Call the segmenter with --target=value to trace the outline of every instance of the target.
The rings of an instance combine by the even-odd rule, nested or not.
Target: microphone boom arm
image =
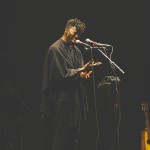
[[[115,61],[114,63],[104,52],[103,54],[103,50],[102,52],[98,47],[98,51],[100,51],[111,63],[112,64],[117,68],[119,69],[117,70],[119,70],[124,74],[125,73],[116,63],[115,65]]]

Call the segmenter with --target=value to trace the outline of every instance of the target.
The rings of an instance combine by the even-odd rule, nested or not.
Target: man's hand
[[[93,71],[89,71],[88,73],[86,72],[82,72],[80,73],[80,77],[86,79],[90,78]]]
[[[88,78],[90,78],[90,76],[92,73],[92,71],[89,71],[89,72],[85,74],[85,76],[86,80]]]
[[[91,62],[89,66],[97,66],[101,64],[103,63],[101,62],[95,62],[95,64],[93,60],[92,63]]]
[[[103,63],[101,62],[95,62],[94,64],[94,61],[89,61],[89,62],[85,64],[82,68],[83,71],[87,69],[89,68],[87,67],[92,67],[97,66]]]
[[[83,72],[81,72],[80,75],[81,78],[87,78],[85,79],[90,78],[90,76],[92,73],[92,71],[87,72],[89,73]]]
[[[91,67],[97,66],[103,63],[101,62],[95,62],[94,64],[94,61],[90,61],[87,63],[81,68],[82,72],[80,74],[81,79],[82,78],[86,78],[86,79],[91,77],[92,71],[91,72]]]

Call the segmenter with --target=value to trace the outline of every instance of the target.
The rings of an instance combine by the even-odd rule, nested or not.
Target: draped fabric
[[[65,43],[62,39],[58,39],[54,44],[50,46],[45,56],[44,64],[43,69],[42,88],[41,95],[41,113],[45,115],[46,115],[51,112],[53,104],[53,103],[58,102],[64,102],[68,103],[69,109],[69,113],[70,125],[73,125],[79,122],[84,116],[85,119],[85,116],[87,109],[86,90],[84,80],[79,77],[79,68],[81,68],[84,64],[84,62],[81,51],[74,45],[69,44]]]

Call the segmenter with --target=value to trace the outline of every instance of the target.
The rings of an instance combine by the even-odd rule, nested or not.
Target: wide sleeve
[[[62,52],[61,49],[54,47],[50,47],[47,52],[44,59],[43,70],[42,78],[42,82],[41,101],[41,112],[45,112],[45,111],[47,108],[47,100],[49,96],[50,98],[50,93],[53,93],[49,91],[57,87],[58,88],[62,87],[64,89],[68,87],[70,88],[72,86],[73,88],[73,85],[78,83],[79,80],[81,80],[83,79],[80,79],[79,74],[83,65],[83,61],[82,54],[79,52],[77,52],[75,56],[76,60],[76,64],[74,67],[68,60],[67,53]],[[68,85],[70,86],[67,86]]]
[[[64,55],[64,54],[59,51],[61,50],[54,48],[56,49],[52,48],[51,48],[49,52],[49,61],[48,59],[49,63],[48,61],[49,67],[49,81],[52,80],[65,80],[70,79],[74,78],[72,79],[76,79],[80,76],[77,75],[82,71],[82,65],[79,65],[75,68],[72,67],[68,62],[66,55]],[[80,56],[79,60],[81,59],[82,61],[82,57]],[[84,63],[79,63],[82,64]]]

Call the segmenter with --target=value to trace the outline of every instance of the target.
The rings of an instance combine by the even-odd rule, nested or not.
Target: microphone
[[[94,45],[99,46],[110,46],[112,45],[99,43],[93,41],[89,39],[86,39],[85,41]]]
[[[87,47],[92,47],[88,44],[80,41],[81,40],[76,40],[76,43],[83,45]]]

